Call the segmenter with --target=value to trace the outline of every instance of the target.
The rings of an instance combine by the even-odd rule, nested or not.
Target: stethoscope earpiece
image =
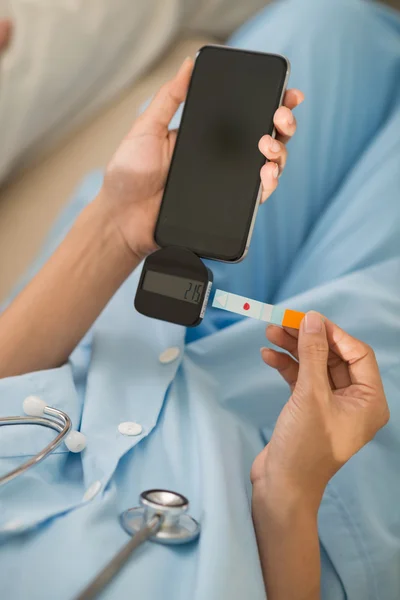
[[[36,396],[28,396],[23,402],[23,410],[25,414],[29,416],[38,417],[43,416],[46,407],[46,403],[40,398]]]
[[[73,453],[79,453],[85,449],[86,445],[86,436],[80,432],[75,430],[71,430],[65,438],[64,442],[69,451]]]
[[[64,442],[67,448],[72,452],[81,452],[86,446],[86,437],[80,432],[72,430],[72,425],[71,420],[67,414],[60,410],[47,406],[45,401],[38,397],[33,395],[27,397],[23,402],[23,410],[27,416],[18,416],[4,417],[0,418],[0,426],[8,425],[29,424],[44,426],[55,430],[58,434],[55,439],[33,457],[15,469],[0,477],[0,486],[11,481],[46,458],[59,446]]]

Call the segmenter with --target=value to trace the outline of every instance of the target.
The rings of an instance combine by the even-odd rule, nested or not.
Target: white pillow
[[[205,32],[224,37],[264,4],[265,0],[160,0],[0,0],[0,16],[10,16],[14,26],[10,47],[0,56],[0,183],[12,168],[31,159],[72,127],[76,126],[135,80],[163,53],[174,38],[183,29]]]

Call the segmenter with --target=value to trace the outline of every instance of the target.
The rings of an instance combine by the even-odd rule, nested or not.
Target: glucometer
[[[135,308],[142,314],[149,317],[189,327],[193,327],[200,324],[205,314],[213,282],[213,274],[206,266],[198,256],[189,250],[177,247],[168,247],[158,250],[147,258],[144,264],[135,299]],[[214,295],[212,307],[217,308],[284,327],[299,329],[305,313],[272,305],[221,290],[217,289]]]
[[[177,247],[167,247],[159,250],[148,257],[144,264],[135,299],[135,307],[138,312],[150,317],[192,328],[200,324],[204,316],[212,285],[213,275],[198,256],[189,250]]]

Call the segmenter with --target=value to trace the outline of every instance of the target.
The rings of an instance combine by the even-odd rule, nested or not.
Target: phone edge
[[[248,253],[250,247],[252,236],[253,236],[256,219],[261,200],[262,192],[262,183],[260,182],[259,192],[258,192],[254,210],[248,234],[244,251],[242,255],[237,259],[230,261],[220,261],[232,264],[237,264],[244,260]],[[278,108],[282,106],[283,101],[291,71],[291,64],[289,60],[286,56],[278,54],[274,55],[282,58],[286,61],[287,67],[285,78],[282,88],[282,91],[279,103]],[[275,126],[270,137],[275,138],[276,136],[276,131]]]

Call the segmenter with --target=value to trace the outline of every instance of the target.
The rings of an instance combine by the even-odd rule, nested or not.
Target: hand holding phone
[[[169,124],[180,104],[185,100],[193,68],[193,61],[187,58],[176,75],[162,86],[146,110],[135,121],[131,130],[124,139],[115,153],[106,170],[104,181],[98,200],[108,214],[111,221],[116,224],[128,250],[136,257],[141,260],[157,248],[154,238],[155,226],[177,136],[176,132],[168,129]],[[267,143],[272,141],[267,135],[262,138],[259,146],[264,158],[257,151],[258,138],[255,144],[256,153],[264,163],[266,157],[270,161],[261,168],[261,178],[263,186],[263,199],[267,198],[277,186],[277,180],[272,174],[276,164],[283,170],[287,152],[284,143],[295,133],[296,121],[288,122],[293,117],[292,111],[304,98],[299,90],[290,90],[285,93],[283,104],[275,113],[274,124],[280,139],[278,152],[273,152]]]

